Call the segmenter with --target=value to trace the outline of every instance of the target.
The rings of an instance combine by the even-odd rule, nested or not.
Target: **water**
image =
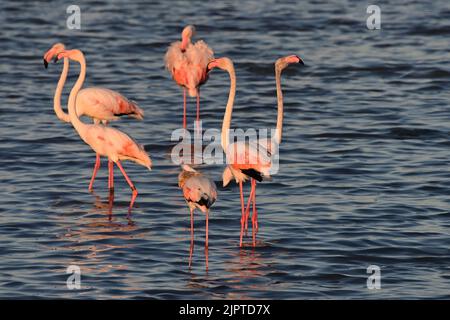
[[[383,1],[381,31],[369,31],[366,27],[366,3],[358,1],[312,1],[308,3],[264,1],[197,3],[162,1],[143,2],[99,1],[78,1],[82,12],[82,30],[66,29],[66,1],[36,4],[2,0],[1,5],[0,150],[1,197],[0,208],[0,298],[201,298],[356,299],[450,298],[450,262],[449,239],[450,224],[449,119],[449,65],[450,5],[449,1]],[[178,167],[170,162],[170,133],[181,125],[182,94],[163,67],[162,57],[169,43],[178,39],[183,25],[195,23],[198,37],[206,40],[218,56],[229,56],[235,61],[238,83],[232,128],[271,128],[277,122],[273,62],[282,55],[297,54],[305,60],[306,67],[290,67],[283,75],[285,118],[280,171],[271,181],[258,184],[258,202],[260,225],[257,247],[239,250],[239,201],[237,185],[221,188],[222,165],[202,166],[201,170],[213,177],[219,187],[219,198],[211,213],[210,226],[209,269],[206,273],[203,248],[204,216],[196,214],[196,243],[192,270],[188,270],[189,242],[189,214],[177,184]],[[85,51],[88,67],[86,86],[106,86],[138,101],[147,113],[144,122],[124,119],[113,125],[131,134],[149,151],[154,163],[153,172],[128,162],[124,165],[140,192],[130,222],[126,217],[131,192],[116,168],[116,198],[109,221],[105,160],[100,171],[93,195],[87,191],[95,154],[81,141],[71,126],[57,120],[52,109],[54,89],[62,66],[51,64],[46,71],[42,65],[42,54],[57,40]],[[228,75],[216,70],[202,90],[202,116],[205,128],[220,128],[228,92]],[[66,288],[66,268],[72,264],[82,268],[81,290],[71,291]],[[366,268],[372,264],[380,266],[382,290],[368,290]],[[74,66],[65,93],[65,99],[79,69]],[[189,100],[189,121],[194,120],[195,101]]]

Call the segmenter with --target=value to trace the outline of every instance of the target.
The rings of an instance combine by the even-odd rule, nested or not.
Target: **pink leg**
[[[197,123],[199,122],[200,118],[200,88],[198,88],[197,91],[197,113],[196,117]]]
[[[206,271],[208,271],[208,259],[209,261],[208,256],[208,247],[205,247],[205,255],[206,267]]]
[[[110,159],[108,163],[109,172],[108,183],[108,187],[110,195],[113,194],[114,194],[114,161],[113,163]]]
[[[209,221],[208,222],[209,218],[209,210],[207,210],[206,213],[206,233],[205,240],[206,238],[205,243],[205,247],[208,247],[208,236],[209,232],[208,229],[209,225],[208,227]]]
[[[240,193],[241,207],[241,222],[240,241],[240,247],[242,247],[244,226],[245,213],[244,210],[244,202],[243,187],[242,182],[243,181],[239,182]]]
[[[255,189],[253,201],[253,214],[252,219],[254,219],[255,232],[256,231],[257,233],[259,228],[258,225],[258,217],[256,205],[256,181],[255,183]]]
[[[252,225],[252,229],[253,243],[253,247],[257,246],[256,245],[256,234],[258,227],[257,217],[256,206],[256,181],[254,180],[252,180],[252,187],[254,188],[253,197],[253,206]]]
[[[208,240],[209,228],[208,224],[209,216],[209,210],[207,210],[206,213],[206,233],[205,248],[205,252],[206,268],[208,271]]]
[[[185,130],[187,125],[186,110],[186,90],[183,86],[183,127]]]
[[[194,219],[193,215],[194,209],[190,209],[191,223],[191,237],[190,250],[189,263],[189,267],[191,267],[192,261],[193,252],[194,244]]]
[[[109,219],[111,222],[112,216],[112,211],[114,200],[114,193],[110,193],[109,196],[109,200],[108,207],[109,205],[108,211]]]
[[[93,172],[88,189],[91,193],[93,190],[93,186],[97,172],[100,166],[100,155],[98,154],[96,154],[96,161],[94,167]]]
[[[245,215],[245,231],[249,230],[248,229],[248,220],[250,212],[250,204],[253,200],[254,198],[254,194],[255,190],[254,183],[255,180],[252,177],[251,179],[251,189],[249,197],[246,208]]]
[[[129,213],[130,213],[138,193],[137,190],[132,182],[126,173],[121,164],[120,161],[117,161],[116,163],[126,180],[130,187],[132,191],[132,197],[130,203],[129,209]]]
[[[200,122],[199,124],[200,118],[200,90],[198,87],[197,96],[197,113],[196,117],[197,131],[199,135],[201,135]]]

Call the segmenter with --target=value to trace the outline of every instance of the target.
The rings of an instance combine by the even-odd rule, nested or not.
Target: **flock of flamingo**
[[[187,95],[196,98],[197,107],[196,120],[200,121],[200,87],[207,82],[211,70],[218,68],[227,72],[230,78],[230,89],[223,120],[221,135],[221,144],[226,156],[228,164],[223,173],[223,185],[227,186],[233,178],[239,186],[241,207],[240,247],[243,247],[243,236],[248,227],[248,220],[250,216],[250,207],[252,204],[252,244],[256,247],[256,234],[258,230],[258,217],[256,207],[256,183],[270,176],[271,160],[271,151],[276,149],[281,142],[283,117],[283,99],[281,85],[281,71],[291,64],[303,64],[302,59],[296,55],[292,55],[280,58],[275,62],[275,71],[278,113],[275,139],[260,139],[255,143],[237,141],[230,144],[229,133],[236,89],[236,79],[234,65],[230,58],[214,58],[213,50],[203,41],[191,42],[195,30],[193,26],[183,28],[181,41],[173,42],[169,47],[165,56],[165,65],[175,82],[183,88],[183,128],[186,129],[186,105]],[[96,175],[100,165],[100,157],[108,157],[108,189],[112,200],[114,192],[114,163],[118,167],[132,190],[132,195],[129,207],[129,215],[138,194],[138,191],[122,166],[121,160],[131,160],[151,170],[152,161],[142,145],[125,133],[108,125],[110,121],[116,120],[123,116],[128,116],[142,121],[145,112],[134,102],[119,93],[108,89],[96,87],[82,88],[86,74],[86,63],[83,52],[77,49],[67,50],[63,44],[57,43],[44,54],[44,64],[46,68],[52,59],[56,62],[63,59],[64,65],[54,96],[54,111],[60,120],[71,123],[83,141],[95,151],[96,159],[88,190],[92,191]],[[184,198],[190,210],[191,251],[189,265],[191,264],[194,236],[194,209],[200,209],[206,216],[205,251],[208,247],[208,227],[209,211],[217,198],[217,190],[214,181],[185,162],[178,177],[179,186],[182,190]],[[70,92],[67,113],[61,108],[61,96],[68,73],[70,60],[78,62],[81,66],[78,78]],[[248,180],[252,183],[247,205],[245,205],[243,189],[243,183]],[[93,118],[93,124],[86,124],[79,119],[83,115]],[[266,151],[261,153],[262,148]]]

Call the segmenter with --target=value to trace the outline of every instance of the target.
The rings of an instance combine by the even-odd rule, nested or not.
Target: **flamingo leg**
[[[208,240],[209,228],[208,224],[209,216],[209,210],[207,210],[206,213],[206,227],[205,250],[206,270],[207,269],[208,271]]]
[[[108,183],[109,195],[114,194],[114,162],[110,160],[109,160],[108,164],[109,174],[108,179]]]
[[[198,135],[201,135],[202,131],[201,132],[200,119],[200,88],[197,89],[196,105],[197,109],[196,116],[196,121],[197,131]]]
[[[191,228],[190,230],[191,234],[190,252],[189,261],[189,268],[191,267],[192,261],[193,252],[194,244],[194,217],[193,215],[194,209],[190,209]]]
[[[254,181],[255,181],[252,177],[251,180],[251,189],[249,197],[246,208],[245,215],[245,231],[249,230],[248,229],[248,220],[250,212],[250,203],[253,201],[254,197],[254,191],[255,193],[254,185]]]
[[[114,200],[114,193],[110,193],[109,195],[108,204],[108,213],[109,219],[111,222],[112,216],[112,211]]]
[[[208,247],[205,247],[205,255],[206,267],[206,271],[208,271],[208,259],[209,261],[208,256]]]
[[[121,164],[119,160],[116,163],[126,180],[130,187],[132,191],[132,197],[130,203],[129,209],[129,213],[130,213],[136,198],[138,193],[136,188],[126,173]]]
[[[200,88],[198,88],[197,91],[197,113],[196,115],[197,125],[200,119]]]
[[[243,188],[242,181],[240,181],[239,184],[240,191],[241,209],[241,221],[240,240],[240,247],[242,247],[244,226],[245,213],[244,208],[244,201]]]
[[[252,180],[253,196],[253,206],[252,225],[252,231],[253,243],[253,247],[257,246],[256,245],[256,234],[258,227],[257,217],[256,206],[256,181],[254,180]]]
[[[97,172],[100,166],[100,155],[98,154],[96,154],[96,161],[94,167],[93,172],[88,189],[91,193],[93,190],[93,186]]]
[[[186,108],[187,108],[186,103],[186,88],[183,87],[183,127],[185,130],[187,126],[187,122],[186,113],[187,113]]]
[[[209,216],[209,210],[207,210],[206,213],[206,228],[205,243],[205,247],[208,247],[208,239],[209,231],[208,226],[209,228],[208,224]]]
[[[253,197],[253,214],[252,219],[254,219],[254,224],[256,233],[257,233],[259,228],[258,225],[258,218],[256,204],[256,180],[255,182],[255,191]]]

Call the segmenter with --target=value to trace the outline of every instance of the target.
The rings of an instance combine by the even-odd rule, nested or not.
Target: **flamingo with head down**
[[[176,83],[183,87],[183,128],[186,128],[186,89],[190,97],[197,97],[197,123],[200,119],[200,86],[204,84],[208,78],[208,74],[206,71],[207,64],[215,57],[213,51],[202,39],[192,44],[191,39],[196,31],[193,25],[187,25],[182,32],[182,40],[174,42],[170,45],[165,55],[165,64],[167,69],[171,74]]]
[[[275,70],[277,93],[278,111],[276,133],[275,141],[266,139],[260,139],[255,142],[240,141],[229,144],[229,133],[236,88],[236,77],[233,62],[228,58],[222,58],[216,59],[210,62],[207,67],[208,72],[214,68],[219,68],[228,72],[230,77],[230,88],[228,100],[223,120],[221,141],[223,150],[226,154],[228,164],[223,173],[223,185],[226,186],[233,179],[239,184],[241,205],[241,220],[240,245],[242,248],[244,229],[249,216],[250,204],[253,204],[252,226],[253,246],[256,246],[256,234],[258,227],[256,204],[256,181],[260,182],[265,178],[269,178],[272,164],[271,157],[271,153],[276,151],[281,141],[283,117],[283,100],[281,86],[281,73],[288,65],[298,63],[303,64],[303,60],[299,57],[295,55],[290,55],[277,60],[275,64]],[[247,205],[245,208],[243,190],[243,182],[249,179],[251,180],[251,189]]]
[[[125,115],[132,117],[139,120],[143,120],[144,112],[134,101],[129,100],[119,93],[108,89],[97,87],[88,87],[80,90],[77,96],[76,103],[76,109],[78,116],[85,115],[91,117],[96,124],[102,122],[106,125],[110,121],[116,120]],[[64,63],[62,72],[54,96],[54,110],[58,118],[65,122],[70,122],[70,115],[64,111],[61,106],[61,95],[69,70],[69,59],[64,57]],[[46,69],[51,60],[56,58],[59,53],[65,50],[64,44],[60,43],[56,43],[44,54],[44,65]],[[96,175],[100,165],[100,155],[96,153],[96,160],[93,172],[88,189],[92,191]],[[113,170],[113,162],[109,161],[108,187],[111,195],[114,189]]]
[[[83,53],[79,50],[64,50],[57,55],[56,60],[67,58],[73,61],[80,63],[81,67],[79,76],[69,95],[68,105],[70,121],[84,142],[90,146],[98,155],[108,157],[108,159],[117,165],[128,183],[132,191],[132,196],[129,208],[130,213],[138,193],[136,188],[122,166],[121,160],[131,160],[151,170],[152,161],[143,146],[138,144],[135,140],[123,132],[111,127],[104,126],[100,124],[85,124],[78,118],[76,107],[76,101],[81,88],[84,82],[86,73],[86,63]]]
[[[195,209],[198,209],[203,212],[206,216],[205,254],[206,258],[206,266],[208,269],[208,260],[207,256],[208,244],[208,236],[209,232],[208,227],[209,215],[209,211],[211,207],[215,202],[217,198],[217,191],[215,183],[212,180],[202,173],[197,171],[188,165],[184,164],[178,177],[179,183],[179,187],[182,189],[184,198],[190,209],[191,225],[191,240],[190,253],[189,266],[191,266],[192,257],[194,242],[194,218],[193,214]]]

